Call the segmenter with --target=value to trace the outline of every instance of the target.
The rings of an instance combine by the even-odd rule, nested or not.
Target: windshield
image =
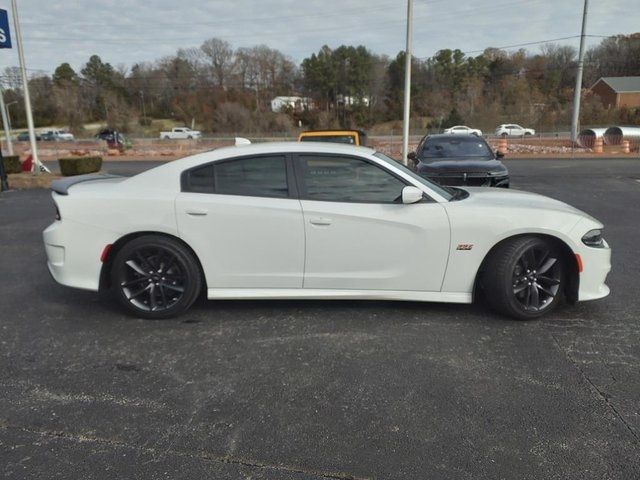
[[[374,156],[397,168],[401,169],[404,172],[420,183],[426,186],[441,196],[447,201],[451,200],[453,198],[455,190],[441,186],[419,175],[401,163],[391,158],[380,152],[375,152]]]
[[[419,156],[422,159],[430,159],[434,160],[441,159],[446,159],[467,158],[471,157],[485,159],[489,160],[494,158],[492,151],[484,140],[475,136],[463,137],[459,136],[455,138],[447,137],[435,137],[427,138],[423,144]]]

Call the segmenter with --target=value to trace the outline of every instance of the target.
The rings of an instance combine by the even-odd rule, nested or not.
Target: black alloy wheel
[[[563,254],[554,241],[542,237],[532,236],[521,236],[505,241],[487,259],[483,267],[480,280],[487,302],[494,310],[516,319],[525,320],[539,317],[553,310],[563,299],[566,274],[566,269]]]
[[[550,249],[538,244],[526,250],[517,261],[512,273],[513,285],[513,294],[524,310],[537,312],[549,307],[558,294],[562,278],[562,272],[561,263],[557,257]]]
[[[183,313],[196,300],[201,288],[201,274],[197,263],[190,252],[177,241],[158,235],[147,235],[133,240],[122,247],[115,257],[112,269],[112,285],[121,304],[131,313],[139,317],[152,319],[167,318]]]

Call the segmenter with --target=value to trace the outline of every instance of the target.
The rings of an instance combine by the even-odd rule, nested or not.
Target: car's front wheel
[[[176,240],[160,235],[145,235],[129,241],[118,251],[113,261],[111,272],[112,286],[117,299],[130,313],[138,317],[150,319],[168,318],[181,314],[191,306],[198,296],[202,287],[202,278],[198,264],[192,253]]]
[[[482,284],[488,304],[495,310],[508,316],[521,320],[535,319],[551,311],[562,301],[566,277],[562,253],[553,242],[541,237],[525,236],[508,240],[492,253],[485,266],[482,278]]]

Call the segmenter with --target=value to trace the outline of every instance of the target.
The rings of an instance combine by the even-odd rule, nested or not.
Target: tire
[[[166,135],[162,138],[165,140],[170,140],[170,137]]]
[[[487,302],[492,309],[509,317],[520,320],[531,320],[551,312],[562,301],[566,279],[566,269],[562,254],[555,244],[546,239],[533,236],[523,236],[506,241],[488,258],[481,278],[481,282]]]
[[[506,132],[504,132],[500,134],[501,138],[502,136],[503,138],[508,136],[508,133]]]
[[[530,136],[533,134],[530,132],[525,132],[524,136],[525,135],[526,136]]]
[[[189,135],[187,138],[187,139],[192,140],[193,138],[193,136]]]
[[[131,314],[139,318],[152,319],[162,319],[177,316],[185,312],[197,298],[202,288],[202,275],[198,264],[192,253],[179,242],[168,237],[152,234],[136,238],[125,244],[116,254],[111,269],[111,283],[114,295],[121,305]]]

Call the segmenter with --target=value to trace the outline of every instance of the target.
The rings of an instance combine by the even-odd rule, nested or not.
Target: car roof
[[[360,154],[370,155],[376,151],[367,147],[357,146],[348,144],[321,142],[264,142],[262,143],[253,143],[248,145],[223,147],[205,153],[210,154],[215,153],[220,159],[232,156],[240,156],[246,154],[256,154],[282,152],[285,153],[306,152]]]
[[[429,134],[424,137],[427,138],[450,138],[452,139],[465,141],[468,140],[476,140],[483,137],[481,137],[473,135],[459,135],[444,133],[440,133],[442,134]]]
[[[242,156],[295,153],[319,153],[370,156],[376,151],[370,148],[346,144],[322,142],[264,142],[245,145],[223,147],[178,159],[148,170],[130,178],[125,182],[132,185],[142,182],[156,181],[161,182],[167,178],[178,178],[175,174],[189,168],[204,164]]]
[[[311,136],[320,136],[343,135],[352,135],[357,132],[360,136],[366,136],[366,133],[364,131],[355,129],[345,129],[343,130],[310,130],[301,132],[300,135]]]

